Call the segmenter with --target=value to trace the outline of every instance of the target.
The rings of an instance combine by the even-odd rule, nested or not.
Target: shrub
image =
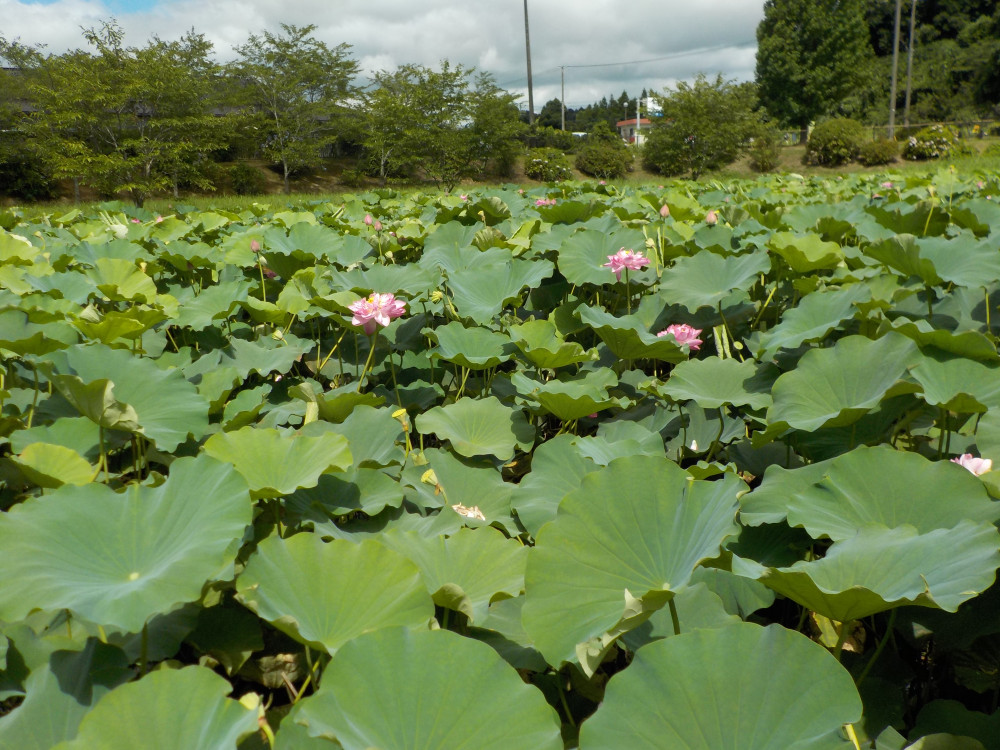
[[[239,163],[230,168],[229,175],[231,186],[234,192],[238,195],[248,195],[259,194],[265,192],[266,182],[264,177],[259,170],[245,163]]]
[[[364,176],[360,170],[356,169],[342,169],[339,180],[342,185],[352,188],[357,188],[363,186],[365,181]]]
[[[53,198],[57,195],[56,184],[42,161],[28,152],[4,154],[0,151],[0,194],[27,201],[42,200]]]
[[[762,126],[753,136],[749,149],[749,162],[751,169],[759,173],[764,173],[772,171],[777,167],[780,161],[780,144],[778,131],[772,127]]]
[[[586,142],[580,149],[576,159],[577,169],[588,175],[602,179],[614,179],[622,177],[632,166],[633,156],[629,148],[606,121],[598,121],[594,126]]]
[[[868,138],[863,126],[856,121],[844,118],[836,118],[819,124],[813,130],[809,137],[802,163],[826,166],[837,166],[845,164],[857,158],[861,148]]]
[[[565,152],[571,151],[576,145],[575,138],[571,132],[562,130],[547,126],[536,126],[533,130],[529,131],[526,136],[526,140],[531,147],[552,148],[558,149]]]
[[[986,157],[993,158],[1000,158],[1000,143],[992,143],[983,151],[982,155]]]
[[[894,140],[878,139],[873,141],[864,143],[860,149],[857,158],[860,163],[865,166],[881,166],[889,164],[896,161],[899,151],[898,143]]]
[[[930,126],[921,130],[908,138],[903,148],[903,157],[908,160],[919,161],[946,157],[960,150],[960,142],[958,134],[948,126],[939,124]]]
[[[568,179],[572,178],[572,170],[564,154],[557,149],[549,148],[540,148],[529,150],[525,164],[525,173],[528,178],[544,182],[550,182]]]

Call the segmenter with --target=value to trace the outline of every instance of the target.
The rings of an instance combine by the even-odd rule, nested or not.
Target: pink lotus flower
[[[985,185],[986,184],[982,181],[977,181],[977,183],[976,184],[978,189],[983,189],[983,188]]]
[[[156,222],[154,223],[160,223],[164,220],[163,219],[162,215],[157,215],[154,221]]]
[[[370,214],[366,214],[363,221],[366,225],[371,226],[373,222],[372,216]]]
[[[660,209],[659,213],[662,218],[666,218],[670,216],[669,206],[665,204]]]
[[[367,335],[375,334],[377,324],[383,326],[388,326],[392,319],[402,316],[406,311],[406,304],[401,300],[396,299],[392,293],[380,293],[374,292],[367,298],[359,300],[348,307],[354,314],[352,321],[352,325],[361,326]]]
[[[469,199],[467,194],[461,194],[459,198],[463,201],[468,201]]]
[[[373,226],[376,232],[380,232],[382,229],[382,225],[380,221],[381,220],[375,220]]]
[[[541,198],[536,200],[535,204],[537,207],[552,206],[556,205],[556,198],[549,199]]]
[[[132,218],[131,221],[131,223],[135,223],[136,224],[141,223],[139,218]]]
[[[260,241],[253,239],[250,243],[250,248],[253,253],[259,253],[261,249]]]
[[[703,341],[698,337],[703,329],[696,329],[687,324],[672,324],[664,330],[657,333],[657,337],[661,337],[669,334],[673,336],[679,345],[687,345],[690,351],[698,351]]]
[[[992,470],[992,461],[989,459],[985,459],[973,456],[972,454],[966,453],[957,458],[951,459],[951,462],[955,463],[965,468],[977,476],[984,474]]]
[[[880,187],[887,189],[891,189],[893,187],[893,183],[891,181],[881,182]]]
[[[645,256],[635,253],[633,250],[622,247],[618,252],[613,255],[608,255],[609,262],[601,265],[604,267],[609,267],[616,276],[617,280],[621,281],[621,273],[623,269],[640,270],[650,262]]]
[[[710,210],[706,215],[704,220],[707,225],[716,225],[718,221],[717,213],[713,210]]]

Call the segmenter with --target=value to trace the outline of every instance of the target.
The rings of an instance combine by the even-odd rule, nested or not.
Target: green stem
[[[144,623],[141,636],[141,647],[139,665],[139,677],[143,676],[147,672],[148,660],[149,637],[148,630],[148,624]]]
[[[836,658],[838,662],[840,661],[843,648],[848,636],[849,628],[849,622],[842,622],[840,625],[840,631],[838,635],[838,639],[833,652],[834,657]]]
[[[681,632],[678,614],[676,608],[675,601],[675,597],[673,597],[669,600],[668,605],[674,632],[675,635],[680,635]]]
[[[263,269],[259,254],[258,254],[257,258],[258,266],[260,273],[261,287],[261,291],[262,301],[266,303],[267,301],[266,296],[265,281]]]
[[[871,670],[891,636],[897,611],[897,608],[893,608],[890,612],[889,618],[884,636],[879,642],[874,652],[859,676],[855,685],[859,688]]]
[[[357,392],[361,392],[365,377],[372,363],[375,350],[375,334],[370,336],[370,351],[363,370],[359,378]]]
[[[561,703],[567,722],[575,728],[576,724],[570,711],[563,686],[563,678],[561,674],[557,673],[556,678]]]
[[[630,296],[629,273],[629,268],[624,269],[625,277],[626,299],[627,310],[627,314],[631,315],[631,300]]]

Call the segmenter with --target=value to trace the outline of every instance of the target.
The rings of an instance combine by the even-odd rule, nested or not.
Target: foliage
[[[280,35],[264,30],[261,36],[251,35],[245,44],[236,47],[237,59],[229,66],[228,73],[241,82],[238,101],[254,113],[253,123],[257,127],[262,151],[266,157],[281,165],[285,191],[290,192],[289,178],[296,170],[317,165],[325,150],[335,143],[352,115],[345,105],[356,94],[351,82],[358,70],[358,63],[349,57],[350,45],[342,44],[332,48],[312,35],[315,25],[300,27],[282,23]]]
[[[616,179],[624,176],[626,172],[632,170],[633,154],[624,142],[606,122],[598,122],[592,129],[584,145],[580,148],[576,157],[576,167],[585,174],[603,179]]]
[[[762,125],[753,132],[752,141],[748,149],[749,162],[751,169],[759,173],[765,173],[773,171],[779,165],[781,152],[780,135],[777,129],[772,126]]]
[[[542,148],[554,148],[566,152],[572,151],[577,146],[577,137],[570,132],[539,124],[536,119],[536,127],[525,136],[525,140],[533,147]]]
[[[657,97],[664,114],[647,135],[643,150],[643,160],[647,168],[669,176],[690,173],[692,178],[735,161],[745,148],[758,126],[758,116],[754,111],[756,96],[753,86],[726,81],[719,75],[713,82],[700,74],[693,83],[679,82],[675,91]]]
[[[0,543],[6,568],[0,583],[0,747],[24,748],[323,747],[650,748],[994,747],[1000,552],[1000,352],[1000,262],[996,242],[998,173],[917,167],[901,173],[610,186],[567,181],[553,187],[471,189],[463,196],[387,188],[315,199],[163,212],[121,206],[0,212]],[[368,336],[356,314],[375,292],[385,316]]]
[[[836,118],[820,123],[810,133],[803,159],[803,163],[826,166],[839,166],[855,160],[868,136],[863,126],[858,122],[844,118]]]
[[[242,162],[231,167],[229,171],[229,178],[232,189],[237,195],[250,195],[263,193],[266,183],[264,176],[258,169]]]
[[[33,107],[21,126],[37,155],[48,163],[55,177],[78,177],[106,195],[125,191],[140,208],[148,196],[185,180],[207,190],[213,186],[198,167],[198,159],[224,143],[228,119],[213,116],[215,66],[209,59],[211,43],[192,31],[174,43],[154,38],[144,48],[125,47],[122,28],[108,21],[99,28],[85,30],[84,37],[97,54],[77,50],[60,55],[44,55],[36,50],[0,40],[0,55],[21,69]]]
[[[553,182],[572,178],[572,170],[564,153],[556,148],[537,148],[529,150],[525,158],[524,173],[530,179],[545,182]]]
[[[959,136],[950,126],[937,124],[929,126],[909,137],[904,144],[902,154],[905,159],[916,161],[949,157],[961,144]]]
[[[863,166],[883,166],[895,162],[899,154],[899,144],[894,140],[880,138],[862,143],[857,155],[857,159]]]
[[[764,17],[757,29],[757,53],[756,76],[761,102],[775,120],[804,130],[813,120],[836,112],[837,106],[864,81],[864,74],[872,55],[864,17],[862,0],[765,0]]]

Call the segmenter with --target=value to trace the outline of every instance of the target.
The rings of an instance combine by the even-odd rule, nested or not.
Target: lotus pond
[[[111,203],[96,211],[0,212],[0,707],[0,746],[25,750],[288,748],[653,749],[1000,748],[1000,501],[1000,312],[1000,175],[939,172],[618,188],[590,183],[484,189],[465,196],[381,191],[235,213],[178,207],[163,216]]]

